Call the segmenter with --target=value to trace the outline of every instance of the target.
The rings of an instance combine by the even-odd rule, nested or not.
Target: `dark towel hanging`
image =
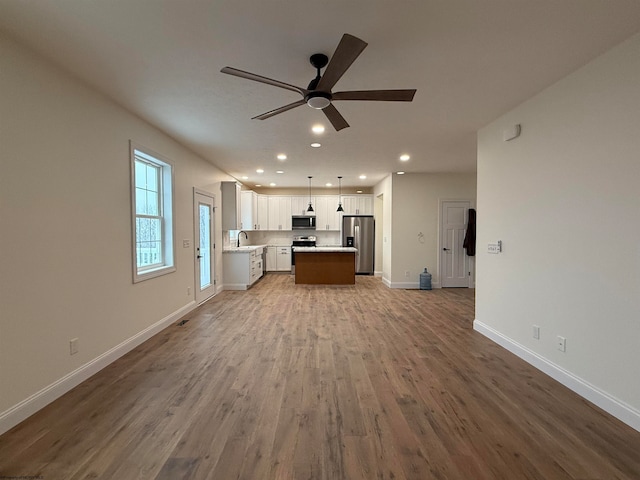
[[[476,244],[476,213],[475,209],[469,209],[468,214],[468,223],[463,245],[465,249],[468,256],[475,256]]]

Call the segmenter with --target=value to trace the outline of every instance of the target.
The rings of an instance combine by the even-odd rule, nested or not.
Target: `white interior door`
[[[205,193],[194,190],[194,221],[195,225],[194,240],[195,264],[195,301],[199,304],[203,302],[215,294],[215,276],[214,231],[214,198]]]
[[[468,211],[471,206],[471,201],[442,201],[441,206],[440,244],[441,252],[440,258],[441,282],[441,287],[470,287],[470,280],[469,259],[466,254],[463,245],[468,218]]]

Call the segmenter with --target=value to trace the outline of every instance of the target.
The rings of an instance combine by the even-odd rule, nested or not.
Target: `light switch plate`
[[[79,349],[79,348],[78,344],[79,340],[78,338],[72,338],[74,339],[70,339],[69,343],[70,351],[70,355],[74,355],[78,353]]]

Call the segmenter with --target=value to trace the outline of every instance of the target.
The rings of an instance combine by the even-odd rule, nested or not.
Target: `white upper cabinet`
[[[309,203],[309,196],[291,196],[291,215],[315,215],[315,212],[308,212],[307,210]],[[315,197],[311,197],[312,204],[315,210],[315,201],[316,203]]]
[[[268,197],[264,195],[257,195],[257,214],[256,218],[257,226],[256,230],[269,230],[268,219]]]
[[[315,205],[316,217],[316,230],[340,230],[341,213],[337,211],[339,200],[339,196],[335,195],[328,195],[326,196],[317,196]]]
[[[266,230],[269,228],[268,221],[268,197],[264,195],[259,195],[252,191],[241,191],[241,204],[242,208],[240,229],[247,230]]]
[[[268,202],[268,230],[291,230],[291,196],[267,196]]]
[[[252,191],[241,191],[241,229],[246,230],[257,230],[257,194]]]
[[[236,230],[240,228],[241,222],[241,186],[235,182],[221,182],[222,212],[222,230]]]
[[[372,195],[361,194],[359,195],[344,195],[342,198],[343,207],[345,215],[373,215],[373,199]]]
[[[280,195],[263,195],[250,191],[242,191],[240,195],[241,215],[241,221],[235,229],[254,230],[271,230],[288,231],[292,230],[291,217],[298,215],[316,216],[316,230],[339,231],[342,223],[342,215],[373,215],[373,199],[372,195],[361,194],[357,195],[324,195],[312,196],[311,200],[314,211],[308,213],[309,197],[301,195],[292,196]],[[336,212],[341,197],[344,212]],[[233,215],[240,214],[238,209]]]

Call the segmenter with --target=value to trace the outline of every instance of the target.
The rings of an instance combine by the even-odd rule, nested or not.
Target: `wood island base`
[[[355,252],[295,252],[295,284],[319,284],[342,285],[351,285],[355,284]]]

